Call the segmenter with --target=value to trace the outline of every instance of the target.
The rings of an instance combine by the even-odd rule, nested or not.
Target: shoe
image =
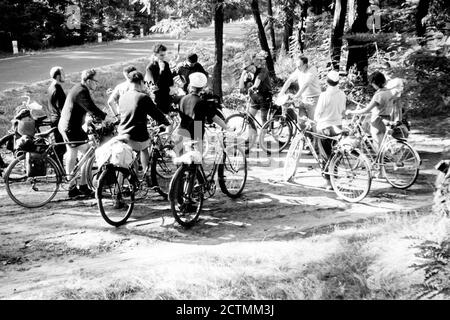
[[[114,204],[113,207],[115,209],[123,209],[125,207],[125,203],[124,203],[121,198],[120,200],[117,196],[114,200]]]
[[[79,189],[75,186],[74,186],[70,188],[68,192],[68,197],[72,199],[76,198],[82,195]]]
[[[87,198],[93,198],[95,195],[94,191],[90,190],[87,185],[82,185],[80,186],[79,187],[79,191],[81,195]]]

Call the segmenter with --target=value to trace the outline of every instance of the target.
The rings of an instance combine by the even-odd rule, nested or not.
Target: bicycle
[[[113,226],[118,227],[126,223],[133,212],[135,201],[145,198],[149,190],[153,189],[157,191],[162,195],[168,195],[161,186],[161,179],[167,179],[172,177],[173,167],[169,168],[164,158],[165,146],[161,146],[160,131],[163,125],[160,126],[149,128],[150,134],[153,137],[149,162],[146,170],[140,178],[136,169],[139,165],[139,158],[136,153],[133,162],[126,168],[116,166],[109,163],[105,163],[100,170],[100,175],[96,192],[97,205],[104,220],[109,224]]]
[[[371,165],[371,169],[374,173],[374,176],[384,177],[391,186],[398,189],[406,189],[413,185],[418,178],[421,162],[420,156],[401,134],[399,127],[402,123],[394,123],[389,125],[378,150],[375,148],[372,137],[367,134],[364,128],[365,115],[359,116],[354,114],[350,124],[355,135],[359,138],[360,144],[359,149],[369,158]],[[354,104],[361,105],[358,102],[351,100]]]
[[[226,118],[225,121],[231,128],[234,128],[237,135],[242,137],[245,141],[245,149],[247,153],[254,145],[257,139],[258,135],[258,129],[262,129],[265,123],[260,123],[249,111],[251,104],[251,100],[250,96],[247,96],[247,99],[245,111],[241,111]],[[275,105],[271,100],[269,103],[269,109],[267,117],[268,120],[272,119],[279,111],[279,107]]]
[[[6,169],[9,164],[17,155],[16,148],[16,142],[21,136],[18,132],[18,128],[13,125],[6,135],[0,138],[0,176],[4,175],[3,174],[3,170]],[[26,98],[28,100],[23,101],[21,105],[15,109],[17,110],[22,107],[27,109],[31,111],[36,109],[38,107],[42,107],[30,102],[31,102],[31,98],[28,96],[22,96],[22,98]],[[40,133],[42,127],[50,126],[50,122],[44,120],[47,117],[39,117],[41,118],[35,119],[36,123],[36,133]]]
[[[197,151],[190,151],[177,159],[176,163],[180,164],[170,183],[169,199],[173,215],[176,221],[182,226],[186,228],[192,227],[197,222],[202,209],[204,200],[214,195],[216,190],[215,176],[217,172],[219,186],[222,192],[230,198],[236,198],[240,196],[244,189],[247,178],[247,162],[245,153],[236,143],[228,145],[226,136],[221,131],[218,136],[214,158],[212,162],[212,167],[206,174],[202,161],[201,153]]]
[[[18,205],[28,208],[36,208],[44,206],[52,200],[58,192],[62,183],[70,183],[77,179],[82,169],[86,175],[89,185],[93,184],[91,180],[93,176],[92,169],[93,161],[89,162],[93,158],[95,158],[95,151],[103,137],[111,133],[115,129],[113,124],[97,127],[91,122],[87,124],[89,129],[88,131],[89,139],[84,141],[78,141],[55,143],[36,143],[37,153],[25,152],[10,163],[5,172],[4,178],[6,190],[10,198]],[[72,171],[67,175],[65,168],[55,151],[55,146],[71,144],[73,143],[90,144],[89,149],[77,163]],[[35,159],[39,165],[39,172],[30,174],[30,158],[35,155]],[[37,134],[36,138],[45,139],[58,128],[53,128],[43,133]],[[90,168],[88,162],[92,165]]]
[[[342,131],[339,135],[332,137],[316,133],[312,129],[314,121],[302,116],[303,125],[301,126],[294,122],[291,123],[297,128],[297,134],[294,138],[288,151],[285,162],[283,175],[285,180],[288,181],[294,176],[305,144],[308,146],[314,159],[318,163],[322,176],[329,176],[332,187],[337,196],[349,202],[358,202],[365,198],[370,190],[372,177],[371,179],[370,163],[367,157],[356,147],[354,138],[350,137],[348,132]],[[320,158],[314,147],[313,138],[320,139],[329,139],[334,140],[334,145],[331,154],[326,161]],[[319,148],[323,154],[324,152],[320,143],[319,143]]]

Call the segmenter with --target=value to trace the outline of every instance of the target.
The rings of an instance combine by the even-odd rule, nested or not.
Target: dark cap
[[[188,55],[187,59],[190,63],[194,63],[198,62],[198,58],[197,54],[193,53],[192,53]]]

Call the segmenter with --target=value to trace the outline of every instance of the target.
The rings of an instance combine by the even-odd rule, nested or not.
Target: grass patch
[[[197,249],[181,250],[184,254],[177,259],[148,265],[133,272],[132,279],[128,271],[117,272],[103,279],[87,280],[62,288],[53,294],[52,298],[87,299],[351,299],[414,299],[423,297],[426,272],[415,267],[429,260],[420,257],[420,250],[418,246],[426,241],[440,241],[447,238],[450,219],[431,216],[387,217],[383,223],[368,223],[362,226],[352,227],[342,230],[337,229],[326,235],[319,235],[308,238],[282,242],[246,242],[204,247]],[[447,293],[448,283],[444,285],[442,275],[440,285],[444,290],[440,290],[441,297]]]

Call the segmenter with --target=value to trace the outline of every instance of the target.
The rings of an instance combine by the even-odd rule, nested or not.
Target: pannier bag
[[[46,166],[45,155],[44,155],[40,153],[32,152],[27,152],[25,157],[26,169],[27,176],[30,177],[45,176],[46,174]]]
[[[121,141],[116,138],[113,138],[107,142],[95,151],[96,160],[99,167],[101,167],[108,162],[113,165],[118,167],[127,168],[131,165],[134,159],[133,150],[129,145]]]

